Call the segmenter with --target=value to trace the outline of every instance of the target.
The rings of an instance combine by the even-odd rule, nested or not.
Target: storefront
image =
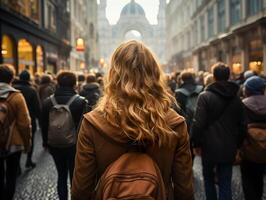
[[[61,38],[55,34],[50,32],[43,27],[40,26],[40,17],[39,1],[30,0],[28,1],[24,1],[31,5],[32,9],[28,10],[29,5],[24,7],[25,4],[18,4],[19,1],[7,1],[0,4],[0,13],[1,11],[0,20],[0,63],[6,63],[14,65],[17,74],[26,69],[33,75],[36,73],[41,74],[47,71],[53,73],[55,73],[63,67],[65,69],[69,67],[68,61],[71,48],[68,41]],[[8,7],[3,7],[3,5],[13,5],[12,9]]]

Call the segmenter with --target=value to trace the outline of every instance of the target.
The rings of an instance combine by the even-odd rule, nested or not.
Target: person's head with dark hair
[[[190,70],[183,70],[185,71],[181,72],[180,76],[183,83],[195,83],[195,77],[196,77],[194,72]]]
[[[244,85],[245,89],[245,92],[246,96],[261,95],[263,95],[265,91],[266,85],[266,81],[260,77],[258,76],[253,76],[249,78],[245,81]]]
[[[97,80],[99,77],[103,77],[103,74],[100,72],[98,72],[95,74],[96,78]]]
[[[217,63],[212,66],[212,70],[213,76],[215,81],[228,81],[230,77],[230,70],[229,66],[224,63],[220,62]]]
[[[15,70],[13,66],[9,64],[4,64],[0,65],[0,82],[9,84],[11,83],[13,79],[15,74]]]
[[[52,77],[51,76],[47,74],[43,74],[41,77],[40,84],[46,84],[51,83],[52,79]]]
[[[63,72],[59,72],[57,76],[57,82],[60,88],[61,87],[68,87],[73,88],[77,85],[76,84],[77,79],[75,74],[71,72],[67,71],[61,71]]]
[[[89,83],[97,82],[96,76],[94,74],[90,73],[91,74],[88,74],[86,78],[86,82]]]
[[[24,70],[19,74],[19,78],[21,81],[25,81],[29,82],[31,78],[30,74],[28,70]]]
[[[85,80],[85,75],[81,74],[79,74],[78,77],[78,82],[84,82]]]

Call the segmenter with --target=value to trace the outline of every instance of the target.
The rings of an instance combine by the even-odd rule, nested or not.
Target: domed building
[[[136,2],[132,0],[127,4],[123,8],[120,14],[120,17],[118,21],[115,25],[110,25],[107,19],[106,14],[106,0],[101,0],[100,3],[98,12],[99,12],[98,18],[99,34],[100,53],[101,57],[108,61],[109,61],[111,55],[117,46],[122,42],[131,39],[135,39],[143,41],[147,45],[149,46],[156,55],[161,63],[165,63],[165,43],[166,39],[165,28],[165,14],[166,0],[160,0],[159,10],[157,18],[159,23],[155,25],[150,24],[150,23],[146,17],[145,12],[141,5]]]

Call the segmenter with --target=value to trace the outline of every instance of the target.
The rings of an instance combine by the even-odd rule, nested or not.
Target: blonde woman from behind
[[[104,96],[102,97],[93,111],[84,115],[84,118],[80,126],[72,189],[72,199],[76,200],[89,199],[107,199],[106,194],[115,199],[141,199],[149,197],[148,199],[167,199],[192,200],[194,199],[192,184],[192,164],[189,147],[189,139],[184,118],[178,115],[171,107],[176,100],[168,93],[166,82],[163,80],[165,76],[151,52],[146,46],[139,42],[135,41],[130,41],[120,45],[115,51],[112,57],[109,71],[105,81]],[[148,184],[150,179],[143,173],[148,169],[152,170],[145,174],[155,175],[155,180],[159,180],[158,185],[153,186]],[[153,193],[157,188],[162,198]],[[128,184],[125,184],[125,174],[129,177]],[[122,181],[119,183],[114,181],[113,177]],[[132,162],[133,157],[137,159]],[[137,177],[138,173],[143,175]],[[111,188],[108,193],[106,189]],[[127,197],[130,194],[132,198]],[[109,181],[109,185],[105,183]]]

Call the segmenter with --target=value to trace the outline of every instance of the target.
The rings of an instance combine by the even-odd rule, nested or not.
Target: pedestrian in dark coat
[[[80,95],[86,98],[88,102],[89,111],[91,111],[96,104],[101,95],[101,91],[99,83],[97,83],[97,80],[94,74],[89,74],[86,78],[86,82],[85,86],[84,84],[80,93]]]
[[[262,124],[266,124],[266,96],[264,95],[265,87],[265,81],[261,78],[257,76],[252,76],[245,81],[244,85],[244,89],[246,97],[243,101],[246,113],[247,121],[248,124],[254,123]],[[264,175],[264,171],[266,168],[266,163],[258,163],[244,158],[242,162],[241,161],[241,166],[242,184],[245,197],[245,200],[262,200],[264,180],[263,181]]]
[[[205,91],[198,97],[197,107],[192,128],[192,137],[193,145],[195,149],[195,153],[202,156],[203,174],[205,187],[205,191],[207,200],[213,200],[217,199],[217,194],[215,184],[215,170],[218,178],[219,194],[219,200],[232,200],[231,182],[232,174],[232,166],[236,156],[238,148],[241,146],[244,136],[245,131],[243,107],[241,101],[237,95],[239,88],[236,84],[228,81],[230,74],[230,68],[223,63],[217,63],[212,68],[215,82],[207,87]]]
[[[58,178],[57,187],[59,198],[61,200],[68,200],[68,185],[67,187],[68,173],[72,183],[72,179],[74,168],[74,161],[76,150],[76,145],[71,143],[71,146],[63,147],[58,147],[52,146],[48,144],[49,115],[50,110],[53,106],[53,103],[50,97],[45,100],[43,104],[42,115],[42,121],[43,119],[42,127],[42,131],[44,144],[43,145],[48,148],[52,156],[55,163],[58,174]],[[85,98],[78,95],[75,91],[76,81],[76,77],[74,73],[70,72],[61,72],[57,77],[57,84],[58,82],[57,88],[54,94],[54,97],[57,103],[66,105],[73,96],[77,95],[73,102],[70,104],[69,108],[71,113],[75,128],[77,130],[83,114],[87,111],[87,102]]]
[[[39,89],[39,95],[41,103],[42,105],[44,101],[44,100],[55,92],[56,86],[55,88],[55,83],[53,81],[51,76],[47,74],[43,74],[45,75],[42,75]]]
[[[37,165],[32,161],[32,157],[34,145],[34,136],[37,129],[37,125],[36,120],[38,119],[39,123],[40,121],[40,114],[41,116],[40,104],[37,92],[35,88],[32,85],[30,81],[31,80],[30,73],[26,70],[25,70],[21,72],[19,76],[19,80],[13,81],[13,85],[15,89],[20,90],[24,97],[30,114],[32,127],[32,144],[31,149],[28,153],[27,157],[26,166],[27,168],[31,167],[33,168]]]

